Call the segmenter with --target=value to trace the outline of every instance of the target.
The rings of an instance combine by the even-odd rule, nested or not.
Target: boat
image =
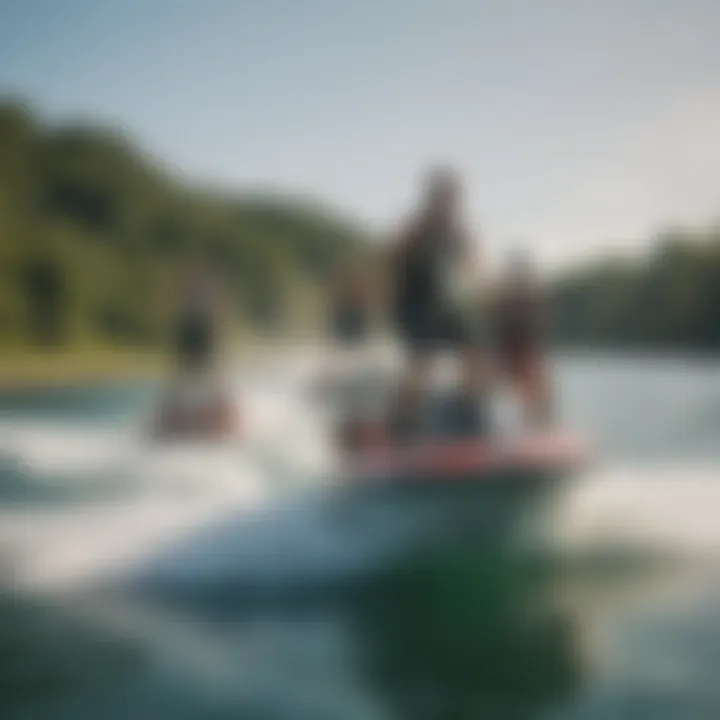
[[[511,529],[548,510],[566,481],[588,466],[592,456],[591,444],[582,435],[572,430],[557,428],[531,430],[520,427],[510,430],[496,427],[489,412],[475,428],[452,426],[447,410],[454,402],[452,394],[447,391],[433,394],[426,409],[427,421],[420,432],[401,441],[390,433],[381,417],[346,417],[339,427],[346,486],[357,495],[380,498],[385,502],[397,500],[401,506],[423,506],[436,514],[448,513],[450,526],[463,524],[482,531],[485,537],[499,539],[506,537]]]

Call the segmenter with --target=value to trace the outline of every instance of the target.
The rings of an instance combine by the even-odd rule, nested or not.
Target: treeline
[[[673,231],[657,239],[649,256],[640,261],[607,260],[566,274],[552,286],[551,299],[555,339],[564,345],[640,349],[684,349],[702,351],[720,351],[720,227],[703,231]]]
[[[226,274],[238,325],[251,332],[282,331],[318,326],[324,316],[320,306],[327,276],[338,263],[370,248],[365,230],[316,203],[295,199],[230,194],[191,185],[160,162],[147,156],[122,134],[92,126],[47,127],[22,103],[0,103],[0,347],[46,345],[69,347],[83,342],[141,347],[162,341],[167,309],[162,301],[185,258],[199,249],[213,258]],[[658,239],[653,254],[641,261],[605,260],[566,273],[550,287],[555,340],[560,344],[598,347],[720,349],[720,228],[704,231],[676,231]]]
[[[83,342],[141,345],[159,341],[165,318],[162,296],[185,258],[198,249],[215,259],[227,274],[234,308],[247,329],[284,331],[311,323],[317,315],[320,287],[335,262],[367,244],[364,230],[316,204],[290,198],[234,196],[190,185],[117,132],[89,126],[47,127],[25,106],[18,103],[0,104],[0,346],[37,344],[67,346]]]

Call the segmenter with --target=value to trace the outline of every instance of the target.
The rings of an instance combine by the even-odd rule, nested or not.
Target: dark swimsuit
[[[214,329],[212,321],[206,317],[185,316],[180,318],[177,323],[175,347],[180,364],[187,369],[205,367],[213,353],[214,347]]]
[[[200,302],[191,302],[196,298],[190,297],[186,306],[182,307],[177,317],[174,338],[174,345],[177,358],[181,367],[188,370],[201,369],[208,365],[214,354],[216,343],[216,322],[211,307],[212,303],[204,297],[205,287],[191,288],[191,293],[200,292]]]
[[[447,297],[446,284],[450,267],[459,261],[460,244],[458,236],[454,229],[434,228],[421,228],[409,249],[399,260],[396,270],[395,324],[402,341],[411,352],[433,351],[445,347],[454,348],[464,346],[472,342],[472,333]]]

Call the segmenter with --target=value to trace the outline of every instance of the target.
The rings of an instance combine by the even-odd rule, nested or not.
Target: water
[[[248,439],[210,447],[155,448],[145,441],[141,422],[152,407],[158,389],[148,384],[11,394],[0,397],[0,547],[5,591],[0,598],[0,715],[4,718],[511,718],[715,718],[720,716],[720,614],[717,609],[720,537],[720,380],[713,362],[578,356],[557,360],[556,379],[566,423],[592,432],[603,450],[597,467],[562,490],[544,544],[525,546],[429,532],[458,524],[435,508],[348,502],[327,481],[331,467],[321,414],[310,413],[299,389],[312,362],[299,358],[239,373],[235,390],[251,417]]]

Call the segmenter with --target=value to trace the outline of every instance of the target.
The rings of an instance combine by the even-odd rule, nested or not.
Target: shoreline
[[[152,381],[171,373],[172,359],[166,354],[155,351],[134,351],[123,349],[93,348],[42,352],[14,349],[0,349],[0,392],[19,390],[50,390],[70,386],[84,386],[127,381]],[[636,361],[651,359],[662,362],[695,361],[717,361],[718,353],[676,348],[658,351],[634,348],[573,346],[561,345],[550,349],[551,356],[570,358],[615,358]],[[299,342],[297,338],[283,341],[258,341],[244,347],[229,349],[221,354],[218,365],[220,369],[233,365],[260,362],[283,353],[291,346],[306,347],[307,338]]]
[[[0,350],[0,392],[19,390],[50,390],[71,386],[84,386],[127,381],[150,381],[164,377],[171,371],[173,360],[168,354],[150,350],[143,351],[109,348],[87,348],[53,351],[32,351],[16,348]],[[234,364],[258,361],[283,351],[287,344],[259,341],[244,347],[227,349],[219,355],[218,366],[221,370],[230,362]]]
[[[128,380],[152,379],[162,373],[164,362],[158,354],[121,351],[92,351],[21,352],[13,351],[0,353],[0,391],[44,389],[51,389],[73,385],[89,385]]]

